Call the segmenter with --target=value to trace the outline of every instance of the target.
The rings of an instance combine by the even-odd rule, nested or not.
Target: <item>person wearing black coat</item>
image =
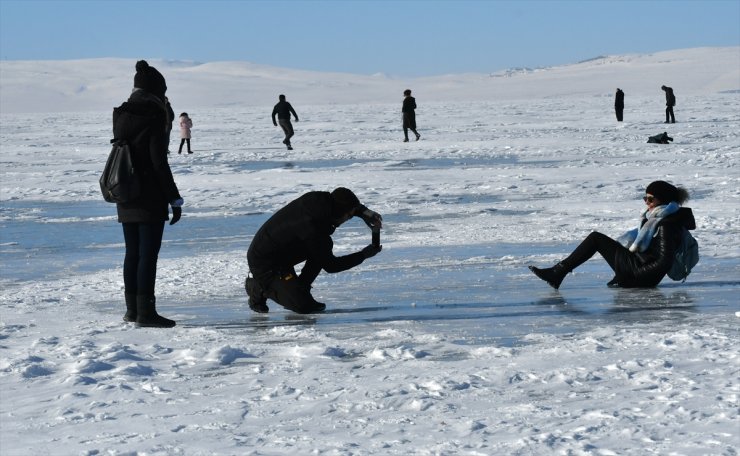
[[[664,85],[660,88],[665,92],[666,100],[666,118],[665,123],[675,123],[675,118],[673,108],[676,103],[676,99],[672,88]],[[668,121],[670,116],[670,122]]]
[[[117,204],[118,221],[122,224],[126,250],[123,268],[126,308],[125,321],[136,322],[137,326],[150,327],[173,327],[177,323],[156,313],[155,296],[156,266],[165,224],[169,217],[168,206],[172,207],[173,216],[170,225],[174,224],[180,219],[183,200],[174,181],[167,159],[169,136],[167,125],[171,121],[167,106],[165,79],[157,70],[142,59],[136,63],[136,74],[134,80],[134,89],[128,100],[113,110],[113,138],[127,140],[131,148],[135,168],[142,179],[142,195],[133,201]]]
[[[420,134],[418,133],[415,118],[415,110],[417,106],[415,102],[415,98],[411,96],[411,90],[407,89],[404,92],[404,98],[402,106],[402,116],[404,136],[404,142],[409,142],[408,133],[409,128],[416,136],[416,140],[420,140]]]
[[[265,302],[269,298],[293,312],[304,314],[324,311],[325,305],[316,301],[310,293],[312,284],[322,269],[329,273],[337,273],[353,268],[382,250],[382,246],[371,244],[358,252],[338,257],[333,255],[333,242],[331,236],[340,225],[354,216],[362,218],[368,226],[379,229],[382,225],[382,217],[361,204],[351,190],[341,187],[329,192],[313,191],[303,195],[276,212],[257,231],[247,252],[248,265],[252,276],[245,279],[245,287],[249,300],[249,306],[254,312],[263,313],[270,311]],[[301,273],[297,275],[294,266],[305,261]]]
[[[615,99],[615,110],[617,119],[619,122],[623,121],[624,99],[624,92],[619,88],[617,88]]]
[[[280,125],[285,135],[283,142],[287,147],[288,150],[292,150],[292,146],[290,140],[294,135],[294,130],[291,121],[291,113],[294,117],[296,122],[300,121],[294,109],[290,103],[286,101],[286,96],[282,94],[279,97],[279,102],[274,107],[271,115],[274,126]],[[277,122],[276,119],[276,114],[277,116]]]
[[[614,277],[607,285],[611,287],[633,288],[638,287],[656,287],[673,265],[676,249],[680,246],[682,229],[694,230],[696,228],[694,216],[690,208],[680,207],[688,198],[688,191],[664,181],[653,181],[646,189],[645,201],[647,208],[643,215],[639,230],[635,230],[636,236],[627,246],[599,232],[593,232],[574,250],[572,254],[551,268],[529,267],[532,272],[557,290],[567,274],[588,260],[596,253],[600,253],[615,273]]]
[[[663,132],[663,133],[652,136],[649,137],[647,143],[665,144],[669,144],[673,141],[672,137],[668,136],[667,132]]]
[[[167,134],[168,150],[169,154],[169,145],[171,134],[172,127],[172,123],[174,119],[174,111],[167,97],[165,97],[165,104],[167,113],[166,130]]]

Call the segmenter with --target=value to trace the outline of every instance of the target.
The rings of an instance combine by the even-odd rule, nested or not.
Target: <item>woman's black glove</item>
[[[172,207],[172,217],[169,223],[169,225],[173,225],[179,221],[181,217],[182,213],[182,208],[180,207]]]
[[[172,210],[172,217],[170,221],[169,225],[173,225],[179,221],[181,217],[182,213],[182,209],[181,207],[184,203],[183,198],[178,198],[170,203]]]

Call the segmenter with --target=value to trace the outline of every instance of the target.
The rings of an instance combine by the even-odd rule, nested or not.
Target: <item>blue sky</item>
[[[0,60],[61,60],[106,57],[188,60],[202,62],[237,60],[300,69],[412,77],[467,72],[492,72],[513,67],[536,67],[572,63],[607,54],[649,53],[664,50],[709,46],[740,46],[740,0],[668,1],[355,1],[125,0],[0,0]]]

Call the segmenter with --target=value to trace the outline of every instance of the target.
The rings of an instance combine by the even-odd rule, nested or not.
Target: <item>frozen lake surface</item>
[[[593,327],[632,321],[665,323],[691,315],[732,313],[737,306],[736,292],[740,289],[740,265],[736,259],[702,257],[700,281],[695,273],[687,283],[673,283],[668,279],[658,288],[649,290],[609,289],[604,286],[612,276],[608,266],[598,257],[567,278],[562,290],[553,290],[534,280],[523,259],[564,251],[563,245],[546,243],[507,243],[444,246],[401,246],[384,250],[379,262],[370,262],[357,270],[331,276],[322,275],[316,284],[317,298],[330,304],[326,313],[315,316],[298,316],[273,303],[270,315],[251,314],[243,290],[237,282],[222,296],[176,296],[167,305],[184,327],[216,327],[249,337],[255,331],[278,325],[314,325],[326,330],[354,332],[370,323],[408,322],[425,331],[458,335],[460,343],[481,344],[494,343],[507,345],[521,343],[521,336],[536,332],[571,335]],[[111,219],[112,205],[97,201],[71,202],[33,202],[7,201],[3,206],[3,238],[19,240],[0,244],[3,257],[2,278],[6,283],[51,280],[75,274],[88,274],[121,262],[122,248],[120,225]],[[215,216],[195,211],[187,213],[187,237],[166,239],[161,258],[185,259],[200,255],[219,256],[226,260],[244,256],[251,237],[270,214],[256,211]],[[287,167],[281,162],[247,162],[240,167],[244,173],[275,169],[339,169],[358,164],[350,160],[324,162],[308,162]],[[396,219],[412,225],[419,219],[431,219],[430,215],[386,215],[386,235],[392,238]],[[451,169],[461,164],[443,160],[415,160],[414,167]],[[360,239],[367,234],[363,224],[352,222],[341,229]],[[478,159],[464,161],[464,167],[491,167],[502,163]],[[492,215],[514,218],[528,215],[511,210],[488,209]],[[96,304],[116,315],[120,302]],[[429,229],[427,237],[432,245],[436,230]]]

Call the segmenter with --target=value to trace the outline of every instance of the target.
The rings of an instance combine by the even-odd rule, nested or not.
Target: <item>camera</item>
[[[375,247],[379,247],[380,245],[380,228],[378,227],[373,227],[371,228],[372,234],[372,243]]]

